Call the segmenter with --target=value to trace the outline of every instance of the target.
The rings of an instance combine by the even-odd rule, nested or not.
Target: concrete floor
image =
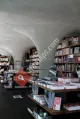
[[[27,97],[27,90],[8,90],[4,89],[3,84],[0,84],[0,119],[31,119],[31,117],[28,113],[27,110],[28,104],[29,106],[30,107],[29,101]],[[12,96],[16,94],[22,94],[24,96],[25,95],[24,99],[13,99]]]

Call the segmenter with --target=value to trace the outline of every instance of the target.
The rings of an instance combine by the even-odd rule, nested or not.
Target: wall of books
[[[57,48],[56,55],[55,53],[55,58],[54,63],[58,66],[56,67],[60,67],[62,69],[62,73],[63,72],[65,77],[73,77],[73,72],[76,72],[78,66],[80,66],[80,37],[67,37],[62,40]]]
[[[2,79],[4,75],[4,71],[6,71],[10,69],[13,69],[14,67],[13,57],[11,56],[4,56],[0,55],[0,78]]]
[[[35,76],[39,76],[39,58],[38,53],[36,48],[34,47],[35,48],[31,48],[25,55],[23,62],[24,71],[27,71],[30,75]]]

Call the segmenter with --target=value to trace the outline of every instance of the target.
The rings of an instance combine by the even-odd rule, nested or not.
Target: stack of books
[[[77,89],[77,86],[75,85],[69,84],[65,84],[64,87],[66,89]]]
[[[64,107],[66,109],[69,111],[80,110],[80,104],[79,104],[73,103],[75,104],[65,104]]]
[[[73,83],[73,82],[69,84],[77,86],[77,88],[80,88],[80,83],[77,82]]]
[[[33,95],[33,99],[34,99],[42,105],[45,105],[46,103],[44,96],[45,95]]]

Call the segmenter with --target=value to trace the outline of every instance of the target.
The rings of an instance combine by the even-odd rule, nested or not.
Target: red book
[[[59,97],[55,97],[54,100],[53,109],[56,110],[60,110],[61,104],[61,98]]]
[[[80,56],[78,57],[77,55],[75,58],[75,62],[79,63],[80,61]]]

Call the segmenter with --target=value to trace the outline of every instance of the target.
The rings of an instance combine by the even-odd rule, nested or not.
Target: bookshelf
[[[42,105],[34,99],[33,99],[32,95],[28,95],[29,99],[30,99],[40,106],[42,108],[52,115],[54,115],[63,114],[65,112],[63,111],[56,111],[52,109],[47,107],[47,106]]]
[[[1,79],[3,77],[5,69],[6,70],[8,70],[9,66],[9,57],[7,56],[0,56],[0,73]]]
[[[28,72],[31,76],[37,76],[38,78],[39,74],[39,58],[38,53],[36,48],[34,47],[35,48],[31,48],[25,55],[25,57],[23,63],[24,70]]]
[[[72,36],[74,37],[69,37],[63,38],[58,47],[57,48],[54,60],[54,64],[58,67],[60,67],[62,69],[62,73],[63,72],[65,77],[71,77],[69,78],[73,77],[73,74],[71,73],[76,72],[77,66],[80,65],[80,37],[78,36],[79,37]]]
[[[38,104],[38,105],[49,113],[49,114],[54,115],[59,115],[64,114],[75,113],[80,112],[80,110],[77,110],[69,111],[63,108],[63,109],[59,111],[55,110],[54,110],[51,108],[49,108],[46,106],[41,105],[41,104],[34,99],[33,100],[32,95],[28,95],[29,99],[31,99],[34,103]],[[73,104],[72,102],[71,104]],[[76,102],[76,104],[77,104],[77,103]]]
[[[32,111],[28,108],[27,109],[28,113],[35,119],[37,118],[34,116]]]
[[[0,82],[4,84],[8,83],[7,82],[7,80],[5,78],[5,71],[11,70],[14,69],[14,60],[12,56],[0,56],[0,80],[1,78]],[[6,76],[7,78],[7,75]]]
[[[28,97],[31,101],[33,101],[37,106],[38,104],[37,108],[39,105],[40,108],[44,110],[52,116],[52,118],[51,119],[55,116],[61,115],[64,116],[65,114],[69,114],[78,113],[80,114],[80,109],[76,110],[70,110],[70,111],[63,107],[66,105],[74,105],[72,106],[76,105],[80,105],[80,103],[76,102],[75,103],[71,103],[65,102],[67,103],[62,103],[61,106],[60,110],[54,110],[53,108],[49,108],[48,105],[44,104],[41,104],[38,99],[34,98],[35,97],[33,96],[37,94],[29,94]],[[43,90],[43,93],[42,95],[44,96],[46,94],[44,94],[44,90],[49,91],[47,92],[51,93],[52,96],[52,93],[55,93],[55,97],[58,92],[58,94],[61,93],[65,93],[63,92],[67,93],[70,93],[71,95],[71,92],[79,92],[80,90],[80,88],[74,89],[61,89],[63,90],[59,89],[54,90],[52,89],[46,87],[48,86],[44,86],[43,82],[42,80],[42,85],[39,84],[41,84],[41,80],[39,83],[39,81],[35,81],[31,80],[28,82],[34,86],[37,86],[39,89],[40,91],[40,89]],[[35,118],[33,114],[34,113],[32,113],[28,110],[29,113]],[[38,92],[38,96],[42,94],[41,93],[42,91],[40,92]],[[49,84],[49,82],[48,80],[49,85],[50,83],[52,86],[53,81],[51,84],[51,80]],[[67,97],[68,96],[70,95],[66,95],[66,99]],[[49,101],[51,101],[50,99]],[[47,84],[47,81],[46,82]]]

